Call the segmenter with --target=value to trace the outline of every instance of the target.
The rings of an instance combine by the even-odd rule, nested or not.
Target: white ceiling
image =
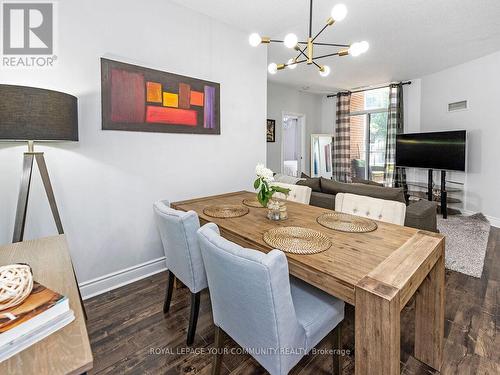
[[[348,9],[347,17],[326,30],[317,40],[334,43],[348,43],[364,40],[370,42],[370,51],[358,57],[327,58],[321,61],[332,68],[332,72],[328,78],[321,78],[315,68],[303,64],[292,71],[285,70],[268,76],[270,80],[301,88],[307,88],[313,92],[328,92],[338,89],[351,89],[361,86],[374,85],[420,77],[500,50],[500,0],[314,0],[313,25],[313,34],[324,25],[324,21],[329,17],[331,8],[338,2],[344,3]],[[302,41],[308,34],[309,0],[252,0],[248,1],[220,0],[170,0],[233,26],[248,33],[255,32],[281,40],[287,32],[295,32]],[[256,48],[268,48],[268,61],[278,63],[285,62],[295,55],[281,44],[274,44],[268,47],[260,46]],[[326,49],[318,47],[314,54],[323,54]],[[241,43],[249,43],[246,38]]]

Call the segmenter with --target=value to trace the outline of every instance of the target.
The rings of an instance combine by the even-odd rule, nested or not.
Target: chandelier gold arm
[[[313,63],[313,45],[312,38],[310,37],[308,38],[307,49],[307,64],[309,65]]]

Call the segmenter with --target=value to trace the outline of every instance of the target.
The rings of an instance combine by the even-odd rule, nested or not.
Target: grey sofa
[[[348,193],[367,196],[375,198],[398,201],[406,203],[403,188],[390,188],[368,183],[343,183],[328,179],[322,178],[310,178],[303,174],[304,179],[297,182],[298,185],[302,185],[309,186],[312,190],[310,205],[335,210],[335,195],[338,193]],[[405,226],[407,226],[434,232],[438,232],[436,216],[437,210],[435,202],[421,200],[421,201],[410,203],[407,207],[406,211]]]

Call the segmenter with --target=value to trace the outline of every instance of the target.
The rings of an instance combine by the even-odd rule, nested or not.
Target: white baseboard
[[[165,257],[161,257],[124,269],[87,281],[80,283],[79,286],[83,300],[93,297],[106,292],[120,287],[142,279],[166,270]]]
[[[497,228],[500,228],[500,218],[492,217],[494,216],[484,215],[487,218],[491,225]],[[468,216],[475,214],[477,212],[468,211],[470,210],[461,209],[462,214]]]

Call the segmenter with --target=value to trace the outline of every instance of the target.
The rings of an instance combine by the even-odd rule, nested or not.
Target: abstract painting
[[[275,142],[275,120],[269,119],[267,119],[267,142]]]
[[[108,130],[175,133],[213,134],[220,134],[220,84],[115,61],[101,58],[102,110],[102,130]]]

